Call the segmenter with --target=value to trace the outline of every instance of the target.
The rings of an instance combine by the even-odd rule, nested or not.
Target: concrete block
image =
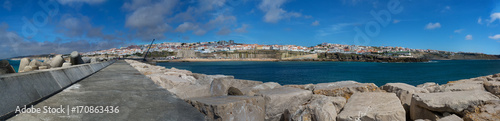
[[[63,88],[70,85],[71,83],[72,85],[72,83],[68,77],[64,72],[62,69],[47,69],[49,70],[45,70],[43,71],[48,71],[59,85],[62,89]]]
[[[33,72],[28,72],[16,74],[1,76],[0,87],[0,103],[0,113],[2,115],[15,110],[17,106],[23,106],[40,99],[41,98],[50,95],[59,90],[62,89],[49,71],[31,71]]]
[[[263,97],[257,96],[220,96],[218,97],[211,97],[189,98],[187,102],[194,106],[198,110],[206,115],[207,120],[218,121],[260,121],[264,120],[265,114],[265,102]]]
[[[81,66],[74,66],[76,67],[71,67],[62,69],[72,83],[73,83],[89,75],[86,74],[81,72],[83,71],[79,68]]]

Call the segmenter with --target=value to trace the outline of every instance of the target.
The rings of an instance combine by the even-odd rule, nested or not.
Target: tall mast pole
[[[154,38],[153,40],[148,48],[148,50],[147,50],[145,55],[143,61],[148,61],[146,60],[147,54],[148,54],[150,49],[152,45],[155,40]]]

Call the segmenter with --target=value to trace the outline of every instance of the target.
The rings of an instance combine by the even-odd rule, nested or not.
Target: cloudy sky
[[[317,0],[313,1],[301,0],[130,0],[32,0],[25,1],[15,0],[0,0],[0,58],[6,58],[15,56],[50,53],[68,53],[74,50],[84,52],[138,44],[146,44],[154,38],[159,42],[189,42],[231,40],[242,43],[273,44],[290,44],[306,46],[311,46],[325,42],[332,43],[378,46],[398,46],[421,49],[431,49],[453,51],[480,52],[490,54],[500,54],[500,2],[496,0]]]

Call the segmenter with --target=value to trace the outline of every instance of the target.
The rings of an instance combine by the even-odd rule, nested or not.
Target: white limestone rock
[[[257,96],[220,96],[216,97],[208,97],[190,98],[185,100],[196,108],[206,116],[206,120],[215,121],[260,121],[264,120],[265,116],[265,103],[264,98]]]
[[[274,121],[279,120],[282,115],[285,111],[286,110],[290,111],[291,114],[295,114],[295,111],[301,110],[299,106],[302,106],[306,104],[312,97],[312,92],[310,91],[295,88],[289,87],[280,87],[282,88],[277,88],[268,90],[264,90],[260,91],[257,95],[264,97],[266,103],[265,108],[266,106],[266,115],[265,120],[268,121]]]
[[[384,91],[379,89],[375,84],[371,83],[360,83],[353,81],[339,81],[341,82],[325,83],[320,83],[315,85],[314,88],[313,93],[315,94],[319,94],[329,96],[341,96],[347,99],[349,99],[352,94],[359,92],[384,92]]]
[[[402,83],[387,83],[386,85],[379,87],[382,89],[388,92],[395,93],[396,95],[400,100],[407,114],[409,113],[409,109],[411,104],[412,95],[415,93],[429,93],[429,91],[423,88],[414,87],[414,86],[408,84]]]
[[[484,102],[494,100],[499,100],[499,98],[489,92],[477,90],[471,91],[461,91],[451,92],[429,93],[418,93],[414,94],[412,100],[410,108],[410,116],[412,120],[419,119],[428,119],[435,120],[442,117],[444,113],[451,113],[463,115],[464,114],[464,110],[468,108],[473,106],[478,105]],[[436,115],[432,117],[429,117],[430,114],[424,112],[431,112]]]
[[[337,117],[337,121],[352,121],[356,120],[369,121],[402,121],[406,120],[405,111],[400,101],[397,96],[393,93],[379,92],[365,92],[361,93],[354,93],[350,99],[348,99],[347,103],[343,109]]]

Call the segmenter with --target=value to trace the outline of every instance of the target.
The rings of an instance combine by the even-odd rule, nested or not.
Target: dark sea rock
[[[229,87],[228,91],[228,95],[245,95],[237,88],[233,87]]]
[[[3,60],[1,61],[0,62],[0,74],[16,73],[14,69],[10,64],[8,60]]]

